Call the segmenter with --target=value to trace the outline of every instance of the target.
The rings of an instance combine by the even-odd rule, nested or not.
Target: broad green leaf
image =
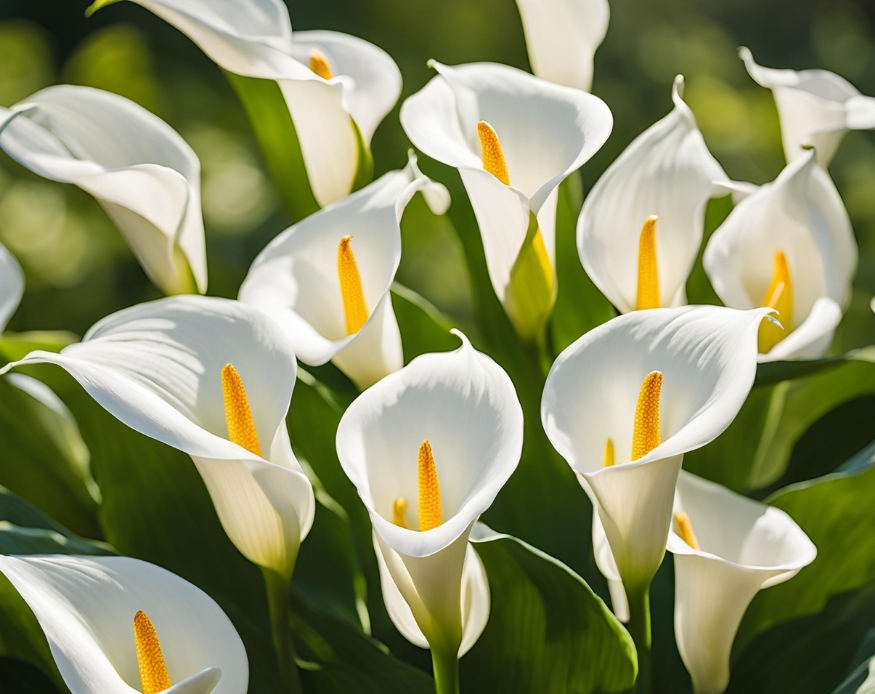
[[[858,650],[858,656],[862,656],[862,660],[839,686],[831,694],[875,694],[875,630],[870,630],[864,642]]]
[[[767,501],[788,513],[810,537],[818,550],[816,560],[787,582],[760,592],[748,609],[737,638],[740,647],[750,642],[755,635],[776,625],[821,611],[831,598],[875,582],[875,516],[872,512],[872,504],[875,497],[875,442],[844,463],[836,472],[817,479],[789,486],[772,495]]]
[[[53,515],[58,521],[82,535],[98,537],[100,532],[97,522],[97,503],[99,492],[90,472],[88,450],[81,437],[76,423],[64,404],[43,384],[18,372],[0,378],[0,481],[7,487]]]
[[[875,362],[875,347],[870,346],[865,348],[857,349],[841,355],[829,356],[818,359],[782,361],[765,363],[758,365],[755,385],[759,386],[772,384],[787,380],[797,379],[816,374],[838,367],[847,362],[859,361],[871,363]]]
[[[30,662],[16,658],[0,657],[0,682],[3,686],[3,694],[60,694],[60,690],[44,672]]]
[[[462,691],[538,692],[546,694],[626,692],[633,687],[637,672],[637,660],[631,636],[580,576],[559,561],[515,538],[478,528],[474,545],[485,566],[490,585],[491,607],[489,622],[477,643],[461,662]]]
[[[580,175],[573,173],[559,187],[556,221],[556,254],[557,296],[550,323],[550,329],[554,354],[558,354],[585,333],[617,315],[615,309],[608,300],[594,285],[584,270],[579,258],[576,241],[576,225],[581,206],[582,186]]]
[[[455,350],[459,345],[459,339],[449,332],[454,326],[438,309],[420,295],[396,282],[392,286],[393,305],[401,333],[405,364],[410,362],[415,357],[425,353]]]
[[[39,350],[59,353],[62,348],[79,340],[79,336],[73,333],[65,331],[33,331],[17,333],[6,331],[0,338],[0,357],[9,362],[19,360],[32,351]]]

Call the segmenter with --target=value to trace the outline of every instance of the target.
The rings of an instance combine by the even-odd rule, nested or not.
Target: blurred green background
[[[669,111],[671,79],[679,72],[687,77],[686,95],[710,148],[732,178],[762,183],[775,177],[784,163],[772,93],[752,83],[736,54],[737,46],[748,45],[760,63],[771,67],[821,67],[842,74],[865,93],[875,95],[875,3],[846,0],[720,0],[616,0],[606,41],[597,53],[594,90],[614,112],[615,126],[609,142],[582,170],[587,189],[635,136]],[[0,5],[0,105],[10,105],[56,82],[91,85],[129,97],[169,122],[189,141],[201,159],[211,294],[233,297],[255,254],[287,225],[243,112],[223,74],[191,41],[143,8],[125,1],[85,18],[86,0],[1,0]],[[25,267],[28,290],[10,329],[66,329],[81,333],[100,317],[131,304],[159,296],[102,210],[92,198],[76,188],[41,180],[0,154],[0,237]],[[294,29],[326,28],[356,34],[388,50],[405,76],[403,98],[418,90],[432,75],[425,62],[432,57],[448,63],[488,60],[528,68],[521,23],[513,0],[321,0],[314,2],[289,1]],[[842,350],[875,342],[875,321],[867,304],[875,292],[875,133],[849,133],[830,169],[850,213],[860,247],[860,264],[854,299],[833,349]],[[433,218],[417,200],[404,221],[404,255],[398,280],[423,294],[465,328],[471,329],[471,301],[459,243],[446,220]],[[398,106],[378,129],[373,147],[377,173],[404,166],[408,145],[397,118]]]

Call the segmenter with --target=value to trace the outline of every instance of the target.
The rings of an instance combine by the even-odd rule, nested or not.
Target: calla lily
[[[628,592],[647,587],[663,558],[670,521],[674,489],[684,454],[713,440],[732,422],[752,386],[756,370],[756,337],[760,323],[770,310],[739,311],[718,307],[686,307],[633,313],[613,319],[586,334],[560,354],[547,377],[542,403],[542,423],[552,444],[574,470],[596,504],[619,573]]]
[[[53,657],[63,679],[72,694],[158,694],[246,694],[248,684],[248,663],[244,645],[226,614],[206,593],[183,579],[153,564],[125,557],[49,556],[0,556],[0,570],[29,605],[46,636]]]
[[[439,74],[419,92],[406,100],[401,109],[401,122],[412,143],[427,155],[459,170],[479,224],[489,274],[494,290],[522,338],[535,340],[549,316],[555,296],[555,222],[558,186],[564,178],[584,164],[605,142],[613,125],[610,110],[600,99],[582,91],[552,84],[516,69],[497,64],[481,63],[451,67],[431,62]]]
[[[851,293],[851,285],[857,262],[857,248],[849,218],[841,199],[827,173],[816,165],[814,150],[810,150],[787,166],[774,182],[761,187],[743,199],[711,237],[704,253],[704,267],[716,292],[728,307],[746,309],[762,305],[777,309],[781,326],[763,323],[760,336],[760,361],[821,357],[827,350]]]
[[[788,580],[815,559],[817,550],[806,534],[785,512],[750,499],[686,472],[681,472],[677,487],[673,527],[668,539],[668,550],[674,554],[676,595],[675,600],[675,631],[680,654],[691,676],[695,694],[721,694],[726,688],[730,678],[729,666],[731,646],[744,613],[757,591]]]
[[[59,354],[37,351],[3,369],[31,363],[54,363],[68,371],[102,407],[131,428],[190,455],[203,478],[226,533],[247,559],[284,577],[291,577],[299,546],[312,524],[315,507],[313,489],[292,453],[285,422],[296,374],[296,360],[281,329],[260,311],[231,300],[186,295],[134,306],[105,318],[90,329],[81,342],[67,347]]]
[[[368,149],[375,129],[396,103],[401,91],[401,74],[391,57],[379,48],[354,36],[328,31],[293,32],[287,6],[280,0],[237,0],[233,2],[216,2],[212,0],[132,0],[160,17],[188,36],[218,65],[232,74],[276,81],[282,91],[297,133],[313,194],[321,207],[342,198],[351,192],[360,164],[360,149]],[[95,10],[108,2],[99,0],[92,6]]]
[[[682,99],[683,78],[678,76],[672,88],[673,111],[640,135],[605,172],[585,200],[577,226],[577,243],[581,261],[588,275],[607,298],[623,313],[638,309],[679,306],[686,303],[685,286],[701,245],[706,207],[710,198],[724,192],[722,183],[728,180],[721,167],[709,152],[691,110]]]
[[[772,90],[778,110],[786,159],[791,163],[802,156],[802,146],[809,145],[816,147],[819,165],[827,167],[847,131],[875,129],[875,98],[863,95],[845,79],[832,72],[814,69],[801,71],[765,68],[755,62],[749,49],[741,47],[739,53],[751,77],[760,85]]]
[[[539,77],[558,84],[590,92],[592,83],[594,54],[606,35],[609,21],[610,11],[607,0],[516,0],[522,20],[530,62],[533,72]]]
[[[159,118],[127,99],[105,91],[80,86],[58,86],[45,89],[8,109],[0,107],[0,147],[29,170],[50,180],[76,185],[95,197],[116,224],[151,280],[166,294],[206,292],[207,274],[203,224],[200,197],[200,163],[194,152],[178,134]]]
[[[395,587],[384,586],[384,596],[394,621],[408,638],[421,645],[420,632],[432,651],[439,691],[457,676],[457,657],[477,638],[488,616],[488,594],[479,561],[469,549],[469,535],[478,517],[488,508],[519,462],[522,446],[523,418],[521,406],[508,375],[490,358],[474,349],[461,333],[454,331],[464,342],[455,352],[423,355],[361,394],[345,412],[337,431],[337,452],[344,470],[357,489],[373,523],[384,584],[391,580]],[[403,597],[418,632],[398,602],[396,591]]]
[[[406,205],[415,193],[421,189],[435,214],[443,214],[450,203],[446,188],[422,176],[413,157],[405,170],[390,172],[365,188],[314,214],[280,234],[256,258],[240,290],[239,299],[263,310],[284,328],[297,356],[308,365],[320,365],[332,359],[362,390],[403,365],[401,337],[393,310],[390,289],[400,262],[401,250],[400,220]]]

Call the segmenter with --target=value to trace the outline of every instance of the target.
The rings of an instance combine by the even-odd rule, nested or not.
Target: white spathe
[[[607,0],[517,0],[517,5],[522,21],[530,63],[534,74],[543,79],[562,85],[590,92],[592,83],[594,54],[605,37],[608,28],[610,9]]]
[[[80,342],[64,348],[60,354],[37,351],[3,368],[0,373],[22,364],[55,363],[69,372],[104,409],[133,429],[190,455],[204,480],[225,531],[243,555],[255,563],[290,577],[300,544],[311,526],[315,509],[313,489],[292,452],[285,421],[296,376],[296,359],[281,328],[260,311],[233,300],[183,295],[139,305],[111,315],[94,325]],[[259,457],[228,440],[221,375],[222,368],[230,362],[242,378],[264,457]]]
[[[282,92],[294,123],[314,197],[322,207],[350,194],[359,164],[358,128],[364,147],[369,147],[374,131],[395,104],[401,92],[401,73],[391,57],[373,44],[353,36],[331,31],[293,32],[287,6],[280,0],[132,0],[160,17],[188,36],[220,67],[237,75],[276,81]],[[327,61],[333,77],[327,81],[308,69],[312,49],[317,50]]]
[[[738,412],[752,386],[756,371],[757,335],[760,323],[771,310],[738,311],[720,307],[686,307],[633,312],[613,319],[584,335],[560,354],[547,377],[540,414],[548,439],[574,470],[596,504],[619,573],[628,592],[646,587],[662,561],[669,527],[674,490],[684,453],[707,444],[726,429]],[[663,373],[659,415],[661,444],[636,461],[630,461],[636,404],[643,379],[654,370]],[[605,444],[609,437],[613,443],[616,465],[604,467]]]
[[[404,170],[390,172],[368,186],[312,215],[280,234],[257,256],[239,292],[240,301],[260,308],[282,326],[298,358],[306,364],[317,366],[331,360],[362,389],[403,366],[401,337],[393,309],[390,290],[401,258],[400,219],[408,202],[417,191],[421,191],[435,214],[443,214],[449,205],[449,195],[445,188],[422,175],[413,156]],[[344,309],[338,274],[338,244],[347,235],[353,235],[352,244],[366,305],[370,311],[369,319],[358,332],[347,336]]]
[[[118,95],[93,88],[63,85],[44,89],[8,109],[0,107],[0,148],[29,170],[49,180],[74,184],[94,196],[115,223],[150,278],[166,294],[206,292],[207,269],[200,195],[200,163],[192,149],[170,126],[138,105]]]
[[[390,577],[408,606],[420,631],[432,649],[456,655],[486,620],[485,588],[468,553],[469,534],[478,517],[489,507],[518,464],[522,449],[523,413],[510,378],[491,358],[475,350],[461,333],[454,331],[464,342],[457,351],[422,355],[360,395],[345,412],[337,431],[337,449],[340,462],[369,512],[384,565],[383,578]],[[412,521],[418,517],[418,451],[423,440],[429,440],[433,452],[440,492],[442,524],[420,533]],[[409,529],[393,524],[393,505],[398,496],[406,499]],[[463,592],[472,603],[467,620],[463,615]],[[405,613],[393,608],[395,620],[407,625]],[[413,631],[399,627],[408,638]]]
[[[459,169],[479,225],[489,274],[495,293],[506,307],[511,274],[525,239],[531,213],[536,214],[547,253],[555,269],[555,223],[558,185],[572,172],[581,167],[605,142],[614,124],[611,113],[604,101],[580,90],[559,86],[514,68],[491,63],[477,63],[451,67],[432,62],[438,73],[423,89],[406,100],[401,109],[401,124],[413,144],[427,156]],[[484,169],[477,125],[482,120],[490,124],[498,135],[511,183],[510,187]]]
[[[802,156],[802,146],[809,145],[816,147],[818,161],[823,168],[827,167],[847,131],[875,129],[875,98],[863,95],[843,77],[825,70],[813,69],[799,71],[767,68],[756,64],[749,49],[741,47],[739,53],[751,77],[760,85],[772,90],[778,110],[786,160],[791,163]]]
[[[673,527],[668,539],[668,549],[675,557],[675,632],[680,654],[690,674],[695,694],[722,694],[729,682],[730,651],[737,630],[746,609],[758,591],[788,580],[815,559],[817,550],[806,534],[785,512],[735,493],[720,485],[683,471],[679,477],[674,508],[688,515],[700,546],[698,550],[687,544]]]
[[[726,192],[721,184],[729,179],[707,148],[692,111],[682,99],[683,77],[677,76],[672,89],[673,111],[635,139],[604,173],[585,200],[577,225],[577,246],[581,261],[588,275],[607,298],[623,313],[635,310],[638,284],[638,258],[639,238],[645,221],[652,215],[659,215],[656,225],[656,249],[661,307],[675,307],[686,303],[685,285],[702,243],[705,212],[709,199]]]
[[[773,277],[775,251],[782,250],[787,258],[793,289],[793,312],[791,324],[785,324],[781,316],[777,316],[787,335],[766,354],[760,356],[761,361],[820,357],[826,352],[832,341],[834,331],[850,298],[853,278],[857,264],[858,251],[849,217],[839,194],[827,173],[816,165],[815,153],[810,149],[785,168],[775,181],[755,189],[739,202],[724,222],[712,235],[705,250],[703,261],[705,269],[716,292],[725,305],[740,309],[749,309],[762,304]]]
[[[126,557],[49,556],[0,556],[0,570],[30,607],[47,638],[52,655],[63,679],[72,694],[134,694],[141,690],[133,624],[137,611],[144,610],[156,629],[172,686],[165,694],[246,694],[250,670],[244,646],[232,623],[218,605],[205,593],[191,583],[153,564]]]

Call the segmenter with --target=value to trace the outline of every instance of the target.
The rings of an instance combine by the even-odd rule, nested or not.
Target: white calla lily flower
[[[743,199],[711,237],[704,253],[704,267],[717,294],[727,306],[740,309],[767,306],[776,309],[781,326],[763,323],[760,339],[760,362],[796,358],[818,358],[826,352],[849,299],[858,253],[850,221],[841,198],[827,173],[817,166],[814,151],[809,149],[804,155],[787,166],[774,182],[760,187]]]
[[[166,294],[206,292],[207,268],[200,194],[200,163],[192,149],[170,126],[138,105],[120,96],[93,88],[65,85],[46,88],[8,109],[0,107],[0,148],[29,170],[49,180],[73,184],[94,196],[115,223],[152,281]]]
[[[749,604],[759,590],[787,581],[816,558],[817,550],[803,530],[783,511],[735,493],[724,487],[683,471],[678,481],[673,527],[668,539],[668,548],[675,556],[675,632],[680,654],[691,676],[695,694],[722,694],[728,685],[730,674],[730,651],[740,622]]]
[[[130,694],[141,691],[147,694],[246,694],[250,670],[244,646],[231,621],[209,596],[194,585],[160,567],[129,557],[41,556],[0,556],[0,569],[33,612],[48,641],[51,654],[71,694]]]
[[[558,356],[547,378],[540,412],[547,437],[576,473],[596,505],[618,572],[628,592],[645,590],[663,559],[675,485],[684,454],[713,440],[732,422],[753,384],[756,371],[756,337],[760,323],[772,310],[738,311],[720,307],[685,307],[631,313],[614,319],[584,335]]]
[[[778,110],[786,161],[790,163],[801,157],[803,146],[815,146],[819,164],[826,169],[847,131],[875,129],[875,98],[863,95],[843,77],[825,70],[813,69],[798,71],[787,69],[764,68],[756,63],[749,49],[741,47],[739,53],[751,77],[760,85],[772,90]]]
[[[495,292],[522,337],[534,340],[549,315],[555,295],[555,227],[557,188],[562,180],[585,163],[604,143],[613,127],[611,112],[603,101],[587,93],[547,82],[517,69],[497,64],[481,63],[451,67],[432,62],[438,73],[422,90],[405,101],[401,110],[401,124],[413,144],[426,155],[458,169],[467,191],[480,228],[489,275]]]
[[[445,188],[422,175],[412,157],[406,169],[388,173],[370,185],[310,216],[277,236],[256,258],[239,292],[239,300],[262,309],[283,327],[298,358],[308,365],[321,365],[332,359],[362,390],[403,365],[401,337],[393,309],[390,290],[401,258],[400,219],[408,202],[417,191],[422,191],[435,214],[446,212],[450,198]]]
[[[369,148],[374,131],[395,104],[401,93],[401,73],[391,57],[373,44],[353,36],[331,31],[293,31],[286,5],[280,0],[132,0],[160,17],[188,36],[219,66],[236,75],[276,81],[283,94],[296,130],[313,194],[320,205],[324,206],[348,195],[352,189],[360,163],[360,147]],[[95,8],[107,3],[97,0]]]
[[[292,452],[285,421],[296,376],[296,359],[281,329],[262,312],[232,300],[185,295],[143,304],[113,314],[94,325],[79,343],[64,348],[60,354],[36,351],[0,371],[24,364],[53,363],[67,370],[103,408],[134,430],[190,455],[204,480],[225,531],[238,549],[252,562],[290,578],[300,545],[312,524],[315,508],[313,489]]]
[[[606,171],[586,198],[578,221],[577,242],[581,262],[590,278],[621,313],[639,309],[680,306],[686,303],[685,287],[702,242],[705,211],[709,199],[725,192],[723,185],[728,179],[720,166],[708,150],[692,112],[682,98],[683,78],[678,76],[672,88],[673,111],[636,138]]]
[[[522,21],[530,63],[534,74],[543,79],[562,85],[590,92],[592,84],[594,55],[607,33],[610,11],[607,0],[516,0]]]
[[[373,523],[384,584],[391,580],[395,588],[384,585],[387,608],[404,636],[423,646],[420,636],[430,645],[438,678],[447,676],[444,666],[456,669],[457,657],[473,644],[488,619],[489,595],[478,558],[469,549],[469,536],[478,517],[489,507],[518,464],[522,450],[523,418],[521,406],[509,377],[491,358],[475,350],[461,333],[454,331],[464,342],[456,352],[422,355],[360,395],[344,414],[337,431],[337,453],[346,474],[355,485]],[[396,590],[403,597],[407,610],[398,603]]]

